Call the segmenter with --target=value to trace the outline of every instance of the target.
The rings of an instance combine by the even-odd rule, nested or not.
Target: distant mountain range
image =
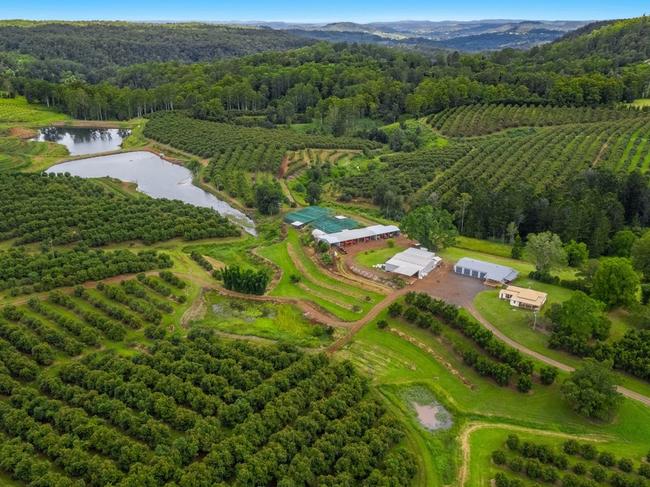
[[[494,20],[462,21],[413,21],[377,22],[361,24],[352,22],[323,23],[251,22],[240,22],[240,24],[285,31],[299,37],[336,42],[354,42],[418,48],[430,50],[447,49],[471,51],[496,50],[506,48],[526,49],[556,40],[567,33],[585,26],[590,21],[560,21],[506,20]]]

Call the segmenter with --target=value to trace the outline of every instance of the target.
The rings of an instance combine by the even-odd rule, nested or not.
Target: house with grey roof
[[[479,279],[490,285],[500,285],[507,284],[515,280],[518,276],[518,272],[513,268],[466,257],[462,257],[454,266],[454,272],[460,275]]]

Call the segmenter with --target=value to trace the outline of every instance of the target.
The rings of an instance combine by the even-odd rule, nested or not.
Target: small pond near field
[[[52,142],[64,145],[73,156],[108,152],[118,150],[121,146],[124,139],[130,134],[130,130],[124,129],[91,128],[83,127],[46,127],[39,129],[39,135],[32,140]]]
[[[70,161],[55,165],[48,169],[48,173],[67,173],[84,178],[92,178],[111,177],[127,182],[136,183],[139,191],[154,198],[176,199],[195,206],[211,208],[230,219],[242,227],[246,232],[255,235],[255,223],[243,213],[213,195],[196,186],[192,182],[192,173],[185,167],[171,163],[152,153],[143,151],[135,151]]]
[[[443,406],[429,390],[424,387],[416,386],[406,390],[403,397],[415,413],[417,420],[424,429],[431,431],[448,430],[453,424],[453,418],[449,411]]]

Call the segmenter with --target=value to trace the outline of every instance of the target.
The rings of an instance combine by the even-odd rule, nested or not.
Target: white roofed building
[[[432,252],[419,248],[410,248],[396,254],[383,265],[385,271],[394,273],[409,277],[417,277],[421,279],[425,277],[440,264],[441,258],[437,256]]]
[[[320,230],[315,230],[311,233],[315,240],[325,242],[331,246],[345,246],[368,241],[394,237],[399,235],[400,231],[398,227],[394,225],[375,225],[367,227],[354,229],[348,229],[333,233],[326,233]]]

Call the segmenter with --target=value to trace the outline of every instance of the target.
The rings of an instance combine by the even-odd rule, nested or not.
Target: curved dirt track
[[[598,441],[599,439],[592,436],[587,436],[573,435],[566,433],[543,430],[501,423],[477,422],[471,422],[462,431],[460,435],[460,445],[462,458],[462,462],[458,474],[457,483],[458,487],[464,487],[469,477],[470,457],[471,452],[470,443],[470,438],[471,434],[480,429],[491,428],[530,433],[542,436],[552,436],[560,438],[589,440],[590,441]]]
[[[528,348],[504,334],[497,328],[484,318],[476,309],[473,305],[467,307],[468,312],[477,319],[480,323],[494,334],[499,339],[522,353],[561,370],[567,372],[573,372],[575,368],[558,361]],[[650,397],[644,395],[629,389],[622,386],[617,386],[617,391],[625,397],[638,401],[649,407],[650,407]]]

